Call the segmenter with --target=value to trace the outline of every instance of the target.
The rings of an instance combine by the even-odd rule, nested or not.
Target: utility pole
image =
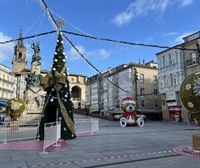
[[[138,103],[137,90],[137,70],[134,66],[134,76],[135,90],[135,98],[136,104],[136,108],[138,108]]]

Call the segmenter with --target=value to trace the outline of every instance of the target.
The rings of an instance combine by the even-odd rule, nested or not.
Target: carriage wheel
[[[121,127],[126,127],[127,126],[127,122],[126,118],[122,117],[121,119],[120,117],[120,123]]]
[[[143,127],[144,125],[144,119],[141,117],[137,119],[137,124],[139,127]]]

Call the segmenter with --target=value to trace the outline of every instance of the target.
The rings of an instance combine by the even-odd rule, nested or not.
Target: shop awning
[[[180,106],[176,106],[174,107],[170,107],[168,108],[170,112],[171,111],[181,111],[181,107]]]
[[[1,99],[0,100],[0,105],[2,106],[6,106],[7,104],[7,100]]]

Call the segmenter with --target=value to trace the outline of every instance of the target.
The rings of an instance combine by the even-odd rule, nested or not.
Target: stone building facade
[[[171,50],[166,50],[162,52],[157,54],[159,65],[158,71],[159,91],[162,101],[162,107],[163,119],[169,121],[178,121],[185,120],[187,117],[185,112],[181,110],[181,106],[180,97],[179,93],[182,82],[184,80],[185,76],[185,69],[183,53],[181,50],[175,49],[169,49]]]
[[[70,87],[71,95],[73,106],[76,109],[85,109],[85,99],[86,87],[87,77],[84,76],[79,74],[69,74],[68,77],[68,79],[70,83]]]
[[[118,66],[103,73],[103,77],[98,74],[88,78],[87,84],[86,95],[86,107],[89,109],[90,113],[97,113],[102,115],[111,116],[115,116],[121,113],[120,106],[120,100],[123,98],[128,96],[133,97],[136,99],[138,106],[138,112],[145,114],[150,118],[155,114],[160,114],[161,110],[160,109],[160,103],[159,98],[157,95],[157,67],[149,63],[145,64],[125,64]],[[110,84],[106,78],[107,78],[116,85]],[[137,75],[142,78],[139,80],[137,79]],[[114,86],[117,85],[118,87]],[[122,88],[123,90],[119,89]],[[155,90],[155,95],[154,93]],[[142,96],[141,94],[142,91]]]
[[[200,71],[200,62],[199,51],[200,39],[199,41],[200,36],[200,32],[198,32],[183,38],[184,42],[183,43],[173,47],[170,49],[165,50],[156,54],[158,59],[159,68],[158,69],[159,87],[159,91],[162,101],[162,109],[163,119],[167,121],[186,121],[190,120],[190,116],[189,116],[180,99],[180,88],[182,83],[186,76],[187,76],[193,73],[199,73]],[[191,50],[184,50],[174,49],[178,47],[178,48],[189,49],[193,49]]]

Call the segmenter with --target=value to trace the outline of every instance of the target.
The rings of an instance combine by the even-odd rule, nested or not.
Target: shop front
[[[169,120],[172,122],[181,122],[182,121],[181,110],[181,106],[171,106],[173,107],[168,107],[169,113]]]

